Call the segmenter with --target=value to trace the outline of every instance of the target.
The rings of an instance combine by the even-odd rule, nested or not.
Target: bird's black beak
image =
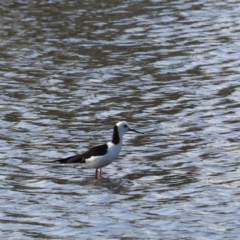
[[[129,131],[132,131],[137,133],[144,134],[144,133],[137,131],[133,129],[129,128]]]

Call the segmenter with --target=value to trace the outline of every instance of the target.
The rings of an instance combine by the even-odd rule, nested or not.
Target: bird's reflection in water
[[[133,186],[133,182],[129,180],[126,179],[108,178],[94,179],[90,178],[84,181],[84,185],[94,185],[97,187],[102,188],[106,188],[112,192],[113,193],[119,193],[129,191],[127,190],[132,184]]]

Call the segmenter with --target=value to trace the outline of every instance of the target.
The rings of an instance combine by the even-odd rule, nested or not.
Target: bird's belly
[[[86,162],[86,167],[93,168],[101,168],[108,165],[114,161],[114,159],[116,159],[120,151],[121,150],[117,151],[112,151],[112,149],[109,149],[107,153],[108,154],[106,154],[102,156],[93,156],[90,158],[85,160]]]

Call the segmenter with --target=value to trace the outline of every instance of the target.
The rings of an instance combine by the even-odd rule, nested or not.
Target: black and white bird
[[[95,176],[96,179],[100,179],[102,177],[101,172],[102,174],[102,168],[112,163],[117,157],[121,150],[122,146],[123,136],[126,132],[131,131],[138,133],[142,133],[130,128],[128,122],[124,121],[120,122],[119,122],[114,126],[113,131],[112,141],[102,145],[96,146],[81,154],[65,158],[52,161],[52,162],[64,164],[67,163],[80,163],[85,168],[94,168],[96,169]]]

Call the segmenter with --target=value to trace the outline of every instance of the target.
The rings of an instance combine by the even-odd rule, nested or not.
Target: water
[[[239,98],[240,79],[239,74],[239,34],[240,30],[239,3],[234,1],[200,1],[193,1],[45,1],[9,1],[0,5],[1,26],[0,33],[0,107],[1,111],[0,166],[1,171],[0,204],[0,235],[2,239],[154,239],[238,239],[240,234],[239,147]],[[103,169],[104,180],[99,181],[94,180],[94,169],[84,170],[79,166],[46,164],[44,161],[79,153],[92,146],[107,142],[111,139],[113,125],[120,120],[127,120],[132,128],[141,131],[146,135],[130,133],[124,136],[124,146],[117,160]]]

